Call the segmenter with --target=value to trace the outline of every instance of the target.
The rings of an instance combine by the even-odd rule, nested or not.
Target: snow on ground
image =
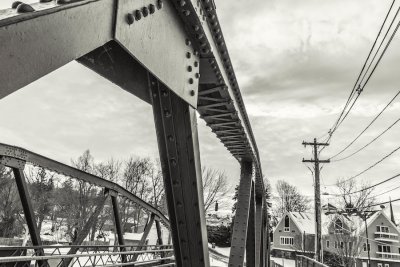
[[[272,260],[276,263],[282,265],[284,267],[295,267],[296,263],[295,265],[295,260],[280,258],[271,257],[271,261]]]

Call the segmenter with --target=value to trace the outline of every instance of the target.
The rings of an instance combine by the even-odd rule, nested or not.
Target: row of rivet
[[[187,67],[187,72],[191,73],[193,71],[193,67],[197,68],[199,67],[199,64],[197,60],[195,60],[193,64],[193,66],[189,65]],[[189,59],[192,57],[192,53],[189,51],[187,52],[186,53],[186,58]],[[190,47],[191,45],[191,41],[188,39],[186,39],[185,42],[186,45]],[[197,71],[194,75],[195,78],[198,79],[200,78],[200,73],[198,72]],[[189,84],[193,84],[194,83],[194,79],[193,78],[189,78],[188,80]],[[194,90],[190,90],[190,95],[193,96],[195,95],[195,91]],[[194,56],[198,56],[198,52],[195,50],[193,53]],[[180,1],[183,2],[185,1]]]
[[[149,6],[145,6],[132,12],[133,13],[128,13],[126,18],[129,25],[133,24],[136,20],[137,21],[141,20],[142,16],[145,17],[146,17],[150,14],[151,14],[155,13],[156,9],[155,5],[151,4]],[[159,11],[163,6],[163,1],[161,0],[157,0],[156,6]]]
[[[35,10],[31,5],[24,3],[20,1],[16,1],[12,3],[12,9],[17,9],[15,10],[19,13],[27,13],[34,12]],[[58,4],[67,4],[81,1],[83,0],[56,0],[55,2]],[[41,0],[38,2],[43,3],[48,3],[54,1],[52,0]]]

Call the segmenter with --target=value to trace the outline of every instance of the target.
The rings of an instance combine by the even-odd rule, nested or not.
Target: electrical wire
[[[381,159],[376,162],[365,169],[359,173],[346,179],[343,181],[338,182],[337,184],[332,184],[327,186],[334,186],[332,185],[342,184],[359,176],[363,174],[369,170],[376,166],[380,163],[384,161],[384,160],[388,158],[400,149],[400,146],[399,146]]]
[[[400,118],[398,118],[398,119],[382,132],[377,136],[365,145],[359,149],[349,155],[342,158],[337,159],[335,160],[331,160],[332,162],[336,162],[344,160],[349,158],[353,156],[361,151],[367,147],[378,139],[400,121]]]
[[[366,206],[363,208],[368,208],[378,206],[379,204],[379,206],[381,205],[395,202],[400,201],[400,198],[396,199],[384,202],[373,204]]]
[[[398,96],[400,93],[400,89],[395,95],[389,102],[374,118],[351,142],[340,151],[331,157],[329,158],[332,159],[333,159],[344,152],[345,151],[361,137],[370,127],[383,113],[393,102]]]
[[[391,189],[380,193],[369,197],[365,199],[367,200],[372,199],[377,197],[388,193],[400,188],[400,186],[398,186],[396,187]]]
[[[400,174],[397,174],[376,184],[369,186],[366,187],[359,190],[347,193],[345,193],[345,195],[351,195],[354,194],[366,191],[380,185],[392,180],[400,176]],[[340,196],[344,195],[344,194],[328,194],[331,195],[336,196]]]
[[[333,134],[344,120],[345,119],[357,100],[362,90],[359,90],[359,93],[349,109],[345,115],[345,112],[351,101],[354,96],[357,89],[356,88],[360,87],[359,82],[362,75],[373,51],[385,25],[391,11],[396,0],[393,0],[392,4],[391,4],[389,9],[381,26],[373,44],[364,63],[362,68],[352,89],[343,109],[340,114],[338,118],[328,132],[329,136],[326,142],[329,142],[331,139]],[[397,14],[396,12],[396,14],[396,15],[393,19],[391,24],[391,26]],[[382,44],[385,38],[382,38],[381,44]],[[366,83],[367,83],[370,77],[370,75],[368,79]],[[324,147],[320,150],[323,151]],[[397,12],[399,11],[400,8],[399,8]],[[343,114],[344,118],[342,119]],[[373,60],[371,60],[372,64]],[[379,51],[379,49],[376,50]]]

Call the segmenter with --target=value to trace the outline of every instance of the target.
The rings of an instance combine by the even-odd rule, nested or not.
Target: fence
[[[305,256],[299,255],[297,255],[296,258],[296,267],[330,267],[313,259],[309,258]]]

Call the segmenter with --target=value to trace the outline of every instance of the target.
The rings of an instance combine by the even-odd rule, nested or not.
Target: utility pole
[[[306,160],[303,158],[302,162],[314,163],[314,170],[315,180],[314,184],[315,204],[315,250],[316,260],[323,263],[322,245],[321,222],[321,203],[320,180],[320,170],[319,163],[329,163],[331,160],[320,160],[318,157],[318,146],[328,146],[328,143],[318,143],[315,137],[313,143],[303,141],[303,146],[313,146],[314,158],[310,160]]]

